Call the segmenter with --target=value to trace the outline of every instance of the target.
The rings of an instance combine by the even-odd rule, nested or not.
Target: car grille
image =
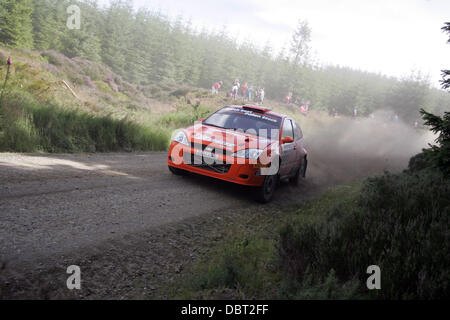
[[[201,149],[198,147],[202,146],[201,147],[204,152],[206,148],[210,146],[211,145],[202,144],[202,145],[191,142],[191,148],[194,149],[200,150]],[[231,156],[233,153],[234,152],[220,149],[215,150],[217,149],[213,148],[213,152],[215,152],[217,151],[224,156]]]
[[[228,173],[231,167],[231,164],[215,163],[210,163],[213,161],[210,161],[206,162],[204,158],[200,156],[185,152],[183,155],[183,160],[185,164],[193,167],[198,168],[205,170],[222,174],[224,174]]]

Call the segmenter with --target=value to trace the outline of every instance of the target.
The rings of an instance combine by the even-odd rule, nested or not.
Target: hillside
[[[206,112],[206,106],[223,105],[222,98],[209,97],[208,91],[194,88],[186,88],[164,83],[152,86],[136,86],[125,81],[105,65],[80,58],[71,59],[52,51],[40,52],[23,49],[14,49],[0,46],[0,78],[5,79],[7,71],[6,58],[11,57],[10,74],[4,90],[4,98],[0,112],[2,116],[2,133],[0,137],[0,151],[54,151],[61,152],[92,151],[114,151],[131,149],[124,146],[116,146],[101,148],[78,146],[52,146],[55,142],[43,147],[33,136],[40,136],[43,132],[36,113],[51,109],[57,112],[50,112],[60,120],[69,113],[73,119],[67,119],[71,124],[77,119],[87,117],[93,119],[116,122],[120,121],[149,129],[161,136],[156,146],[144,146],[137,148],[144,150],[165,149],[171,132],[175,127],[193,122]],[[65,132],[60,138],[71,138],[73,133]],[[55,121],[46,123],[47,128],[56,126]]]
[[[209,114],[216,109],[233,102],[223,95],[213,96],[207,90],[167,83],[145,86],[132,84],[125,81],[108,67],[103,64],[80,58],[69,58],[53,51],[38,52],[25,49],[14,49],[2,46],[0,50],[0,79],[5,79],[7,70],[6,62],[9,56],[12,62],[0,112],[2,116],[0,142],[0,150],[25,152],[36,151],[59,152],[141,150],[161,150],[167,147],[169,136],[174,129],[190,125],[195,121]],[[44,134],[43,130],[54,129],[58,131],[58,127],[77,126],[85,117],[109,122],[122,121],[151,130],[151,135],[158,134],[156,148],[153,144],[136,147],[114,145],[98,147],[75,141],[82,139],[97,139],[93,137],[84,137],[90,130],[77,130],[77,133],[64,131],[55,132],[51,135],[60,135],[43,144],[37,136]],[[301,117],[297,108],[272,101],[267,101],[267,105],[281,112],[288,113],[296,117]],[[42,117],[38,113],[52,114],[54,120],[41,122]],[[64,143],[56,139],[71,140]],[[106,126],[100,123],[99,127]]]
[[[151,87],[138,87],[123,80],[108,67],[102,64],[79,58],[70,59],[63,55],[52,51],[41,52],[0,47],[0,55],[2,66],[2,78],[4,79],[6,67],[4,65],[9,56],[13,62],[11,69],[12,76],[9,83],[9,90],[20,89],[31,94],[40,102],[51,100],[58,104],[99,115],[110,114],[118,118],[135,114],[151,112],[157,114],[169,112],[175,110],[171,105],[174,101],[167,93],[164,97],[164,91],[171,89],[163,85]],[[75,98],[62,81],[67,82],[76,94]]]
[[[181,86],[172,82],[163,82],[153,85],[136,85],[126,81],[104,64],[77,57],[71,59],[54,51],[46,51],[42,52],[23,49],[16,49],[0,46],[0,78],[4,80],[6,73],[6,62],[8,57],[12,58],[11,73],[5,93],[15,92],[24,95],[29,94],[37,101],[43,103],[50,102],[64,107],[89,113],[98,116],[109,115],[117,119],[127,118],[142,124],[154,124],[155,120],[166,114],[175,113],[185,107],[205,108],[209,111],[233,102],[222,94],[218,96],[209,95],[209,90],[186,86]],[[299,110],[292,105],[287,105],[271,100],[266,100],[265,104],[281,112],[288,112],[300,115]]]

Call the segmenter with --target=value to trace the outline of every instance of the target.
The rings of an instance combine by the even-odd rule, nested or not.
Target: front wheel
[[[176,168],[171,166],[168,166],[169,169],[172,174],[180,176],[186,175],[187,172],[181,169]]]
[[[276,175],[272,175],[270,176],[266,176],[262,185],[256,189],[256,200],[261,203],[267,203],[271,201],[275,192],[278,180],[278,176]]]

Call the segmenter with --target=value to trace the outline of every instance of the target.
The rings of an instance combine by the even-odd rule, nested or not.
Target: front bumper
[[[257,164],[251,164],[247,159],[244,164],[236,163],[236,158],[227,157],[220,155],[218,157],[221,162],[220,164],[214,164],[210,162],[206,163],[200,159],[197,149],[187,146],[182,145],[176,142],[172,142],[168,156],[168,165],[180,169],[202,175],[242,185],[258,187],[262,185],[264,177],[260,175],[260,170]]]

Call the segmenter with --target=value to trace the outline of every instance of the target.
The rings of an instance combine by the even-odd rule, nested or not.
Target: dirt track
[[[66,155],[26,155],[0,154],[0,261],[6,264],[4,270],[0,272],[0,298],[64,298],[71,297],[65,287],[65,268],[73,264],[82,266],[84,289],[77,293],[77,298],[148,298],[157,297],[158,282],[179,272],[186,259],[195,259],[196,247],[223,236],[224,226],[236,217],[250,219],[255,211],[273,212],[281,206],[295,203],[317,194],[323,184],[311,179],[296,188],[285,183],[280,187],[273,203],[264,207],[254,202],[248,189],[199,176],[175,177],[166,169],[166,153],[144,154]]]

